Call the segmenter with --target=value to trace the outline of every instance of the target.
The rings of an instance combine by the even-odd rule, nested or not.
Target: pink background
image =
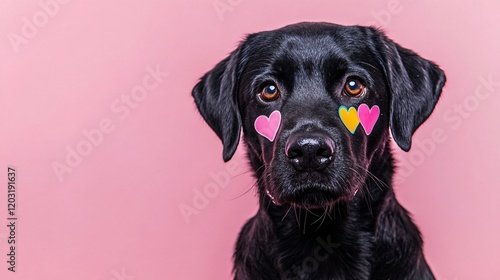
[[[500,86],[499,57],[500,46],[498,6],[495,0],[474,2],[390,0],[378,1],[292,1],[288,0],[112,1],[26,1],[2,0],[0,7],[0,279],[142,280],[147,279],[230,279],[233,244],[243,223],[256,212],[257,201],[252,190],[253,181],[240,148],[230,164],[223,164],[221,143],[196,112],[190,93],[197,79],[229,53],[246,33],[272,29],[300,21],[326,21],[339,23],[383,26],[392,39],[441,65],[448,75],[448,83],[435,113],[414,137],[415,145],[409,154],[395,149],[401,166],[395,185],[399,200],[412,213],[424,236],[426,257],[438,279],[497,279],[500,274],[500,185],[499,181],[500,135],[498,116]],[[7,165],[17,166],[17,273],[7,272]],[[209,197],[187,220],[182,216],[179,207],[193,206],[193,199],[207,188]],[[79,161],[70,157],[70,164],[59,179],[53,168],[54,164],[66,165],[67,149],[84,151]],[[151,80],[147,67],[169,73]],[[94,144],[90,144],[82,130],[95,136]],[[228,9],[219,15],[214,7],[215,3]],[[101,138],[96,135],[101,122],[105,122]],[[226,174],[232,174],[229,182],[220,182]]]

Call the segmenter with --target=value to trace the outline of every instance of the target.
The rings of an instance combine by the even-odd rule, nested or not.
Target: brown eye
[[[260,98],[261,97],[263,101],[270,101],[274,100],[278,97],[279,93],[277,86],[273,84],[272,84],[265,86],[260,94]]]
[[[344,90],[348,95],[353,96],[357,96],[363,93],[364,89],[364,87],[362,83],[358,80],[354,79],[349,79],[346,83],[344,87]]]

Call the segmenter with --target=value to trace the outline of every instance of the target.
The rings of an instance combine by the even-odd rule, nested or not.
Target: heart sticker
[[[360,122],[356,109],[354,107],[350,107],[348,110],[346,106],[340,106],[339,109],[339,115],[342,121],[349,131],[350,131],[353,135]]]
[[[359,120],[367,135],[370,135],[374,127],[374,126],[378,119],[380,114],[380,110],[378,106],[374,105],[371,109],[365,104],[361,104],[358,108],[358,116]]]
[[[271,142],[274,141],[276,135],[281,122],[281,113],[278,111],[273,111],[270,115],[269,117],[262,115],[258,117],[257,118],[254,123],[255,130],[261,135],[271,141]]]

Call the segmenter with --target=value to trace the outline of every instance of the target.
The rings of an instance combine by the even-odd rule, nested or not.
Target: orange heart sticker
[[[356,108],[352,107],[351,106],[348,110],[346,106],[340,106],[339,109],[339,115],[342,121],[349,131],[350,131],[353,135],[360,122]]]

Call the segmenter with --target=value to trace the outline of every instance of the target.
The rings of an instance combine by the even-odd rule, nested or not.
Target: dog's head
[[[396,44],[375,28],[355,26],[342,26],[325,23],[300,23],[276,30],[249,35],[234,52],[203,76],[192,93],[200,113],[223,142],[223,157],[225,161],[230,160],[238,145],[241,127],[250,159],[255,168],[259,182],[259,192],[272,198],[275,204],[289,204],[300,207],[314,208],[328,206],[338,202],[352,199],[367,177],[374,158],[380,157],[388,142],[390,129],[395,142],[405,151],[410,150],[412,134],[430,115],[439,97],[445,81],[444,73],[435,64]]]

